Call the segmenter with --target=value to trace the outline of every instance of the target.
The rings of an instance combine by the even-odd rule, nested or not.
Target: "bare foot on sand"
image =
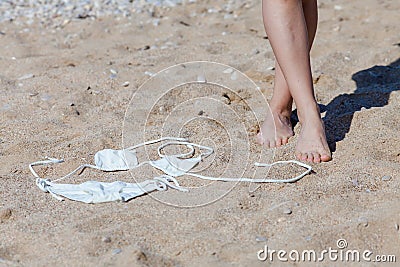
[[[308,120],[301,121],[301,129],[299,137],[297,142],[296,149],[295,153],[297,158],[302,161],[314,162],[316,163],[329,161],[332,159],[331,154],[326,138],[325,130],[323,122],[319,115],[314,114],[304,117]]]
[[[314,39],[317,26],[318,14],[317,1],[285,1],[263,0],[262,5],[264,24],[270,43],[276,59],[275,80],[273,95],[270,104],[272,115],[267,116],[258,136],[258,141],[268,148],[275,147],[287,143],[289,137],[293,135],[290,122],[290,117],[292,102],[295,102],[302,128],[297,142],[296,153],[297,158],[304,161],[313,162],[329,161],[332,157],[327,143],[324,126],[320,116],[319,109],[315,98],[310,61],[310,50]]]
[[[294,135],[291,124],[290,119],[290,113],[285,114],[285,113],[276,112],[271,110],[266,117],[264,121],[261,126],[260,131],[257,135],[257,142],[267,148],[279,147],[288,143],[288,139]]]

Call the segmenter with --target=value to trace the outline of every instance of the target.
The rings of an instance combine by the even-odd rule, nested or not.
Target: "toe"
[[[282,146],[282,140],[280,139],[276,139],[275,142],[276,147],[278,147]]]
[[[301,153],[301,160],[303,161],[307,161],[307,154],[305,153]]]
[[[276,147],[275,141],[271,141],[273,140],[269,141],[269,148],[273,148]]]
[[[286,145],[288,142],[288,138],[283,138],[282,141],[282,145]]]
[[[270,143],[268,140],[265,140],[263,144],[266,149],[267,147],[267,149],[271,148]]]
[[[310,152],[308,152],[307,155],[307,162],[308,162],[312,163],[313,161],[313,154]]]
[[[257,143],[261,144],[262,146],[263,142],[264,144],[261,132],[259,132],[256,137],[256,139]]]
[[[332,159],[331,155],[324,154],[322,155],[321,156],[321,161],[324,162],[330,161]]]
[[[316,163],[320,163],[321,162],[321,158],[319,153],[313,153],[313,162]]]

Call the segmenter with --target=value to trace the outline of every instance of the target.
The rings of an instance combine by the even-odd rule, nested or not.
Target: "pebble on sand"
[[[207,83],[207,81],[205,75],[200,74],[200,75],[197,76],[197,82],[202,83]]]
[[[103,237],[102,240],[102,242],[106,243],[110,243],[111,242],[111,238],[109,237]]]
[[[285,217],[281,217],[276,220],[278,221],[276,222],[281,223],[286,221],[286,218]]]
[[[116,70],[112,69],[110,69],[110,74],[111,72],[110,78],[113,79],[117,77],[118,72]]]
[[[234,70],[232,68],[228,68],[224,70],[223,73],[226,74],[231,74]]]
[[[391,176],[386,175],[382,177],[382,181],[387,181],[391,180]]]
[[[335,5],[334,7],[335,8],[333,9],[338,11],[343,9],[343,7],[339,5]]]
[[[12,209],[8,208],[0,210],[0,223],[2,223],[7,220],[12,216]]]
[[[144,74],[148,76],[153,77],[155,74],[149,71],[145,71],[145,73]]]
[[[165,106],[160,106],[159,108],[159,112],[162,113],[164,113],[166,110]]]
[[[29,79],[34,77],[34,74],[28,73],[30,74],[26,74],[18,78],[18,80],[22,80]]]
[[[285,208],[281,211],[285,214],[290,215],[292,212],[293,211],[289,208]]]
[[[359,225],[361,225],[365,227],[367,227],[369,225],[368,220],[366,217],[360,217],[358,220]]]
[[[114,249],[112,252],[112,255],[116,255],[121,253],[123,251],[121,249],[117,248],[118,249]]]
[[[231,80],[233,80],[233,81],[237,80],[237,73],[235,70],[231,75]]]
[[[262,236],[256,236],[255,240],[257,241],[255,242],[267,242],[267,238]]]

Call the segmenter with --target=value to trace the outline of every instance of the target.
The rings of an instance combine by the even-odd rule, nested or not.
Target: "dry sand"
[[[129,107],[138,117],[127,120],[147,121],[147,140],[159,136],[164,121],[185,129],[184,135],[198,141],[205,137],[216,146],[217,155],[207,170],[208,174],[218,175],[229,166],[237,176],[242,175],[242,163],[251,164],[263,150],[254,143],[255,123],[246,117],[250,112],[239,99],[224,96],[224,89],[209,85],[179,88],[158,102],[143,94],[142,103],[158,106],[153,113],[129,106],[131,96],[149,76],[144,73],[155,73],[174,64],[196,60],[214,61],[229,65],[247,74],[258,85],[267,98],[271,96],[273,76],[273,55],[264,32],[260,10],[260,1],[252,1],[224,19],[223,13],[207,13],[207,8],[222,5],[223,1],[200,2],[157,11],[155,15],[161,19],[158,26],[146,22],[151,18],[146,14],[138,14],[130,19],[107,17],[93,19],[73,20],[58,28],[2,22],[0,26],[0,163],[0,265],[15,266],[265,266],[270,263],[257,260],[257,252],[267,244],[271,250],[321,250],[335,247],[338,239],[345,238],[349,249],[370,250],[376,255],[400,255],[400,208],[399,204],[400,144],[399,136],[400,70],[399,1],[359,0],[325,0],[319,2],[320,22],[312,57],[316,95],[323,108],[329,141],[334,152],[332,162],[313,165],[313,173],[294,184],[263,184],[252,193],[248,184],[230,185],[226,183],[214,183],[200,195],[169,190],[141,197],[127,203],[112,203],[89,205],[67,200],[61,203],[38,189],[28,167],[28,163],[50,156],[66,159],[66,163],[37,169],[41,175],[51,178],[59,177],[83,162],[91,163],[95,152],[104,148],[121,148],[125,110]],[[199,91],[208,93],[210,97],[231,105],[222,106],[211,101],[190,110],[196,114],[219,114],[223,124],[207,120],[184,126],[177,115],[168,121],[166,117],[176,104],[200,95]],[[87,171],[67,182],[82,182],[90,179],[108,181],[130,179],[126,174]],[[274,156],[274,160],[292,159],[296,136],[287,146],[263,153]],[[208,205],[191,209],[168,206],[156,200],[163,199],[182,205],[205,203],[229,190],[229,194]],[[198,186],[206,183],[187,177],[180,177],[183,186]],[[124,130],[126,140],[136,140],[134,129]],[[275,175],[282,177],[295,173],[283,170],[275,170]],[[244,134],[234,130],[239,121],[245,125]],[[244,117],[235,117],[230,121],[232,109]],[[244,97],[250,100],[257,96],[251,92]],[[322,265],[342,265],[326,260]],[[226,129],[233,130],[233,137],[227,135]],[[282,265],[276,258],[274,264]]]

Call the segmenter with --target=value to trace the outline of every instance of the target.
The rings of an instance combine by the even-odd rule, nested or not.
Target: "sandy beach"
[[[311,55],[315,90],[325,124],[329,144],[333,152],[333,161],[311,165],[314,171],[295,183],[254,185],[247,183],[209,182],[186,176],[178,177],[181,186],[192,188],[189,193],[171,189],[142,196],[127,202],[88,204],[67,200],[60,202],[37,187],[28,166],[32,162],[49,157],[64,159],[65,163],[35,168],[42,177],[53,179],[62,176],[81,164],[92,163],[95,152],[107,148],[118,149],[163,136],[174,135],[213,147],[215,152],[201,173],[213,176],[264,177],[265,173],[252,167],[255,161],[270,162],[293,159],[299,124],[294,125],[295,135],[286,146],[268,151],[255,143],[258,119],[267,113],[266,101],[272,96],[274,56],[263,27],[260,1],[186,1],[182,4],[131,9],[131,13],[78,13],[71,18],[55,15],[1,19],[0,30],[0,266],[309,266],[310,261],[301,261],[259,260],[260,250],[313,250],[318,253],[327,249],[371,251],[370,261],[344,262],[339,259],[311,262],[311,266],[381,266],[376,257],[400,261],[400,115],[400,32],[398,0],[319,0],[319,27]],[[146,82],[157,73],[174,65],[194,61],[218,62],[238,70],[238,75],[228,79],[238,89],[232,90],[209,83],[185,84],[169,90],[163,82],[153,83]],[[162,173],[147,167],[129,172],[103,172],[89,169],[62,182],[79,183],[91,180],[109,182],[118,180],[132,182],[132,175],[142,181]],[[293,166],[277,166],[267,174],[272,177],[287,178],[298,175],[303,169]],[[155,158],[157,146],[149,146],[148,157]],[[178,85],[185,74],[170,75]],[[253,80],[255,87],[247,88],[248,81],[239,72]],[[197,79],[207,79],[216,69],[208,68],[209,74]],[[342,248],[338,248],[338,241],[348,243]],[[382,266],[396,266],[396,263],[386,263]],[[164,92],[160,99],[155,92]]]

